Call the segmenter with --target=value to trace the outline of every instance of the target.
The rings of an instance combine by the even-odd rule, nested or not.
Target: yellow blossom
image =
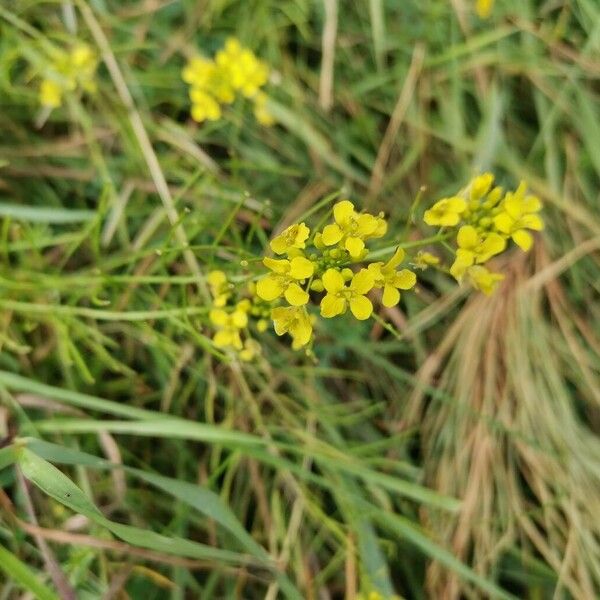
[[[470,266],[466,271],[466,277],[474,287],[487,295],[491,295],[495,290],[499,282],[505,278],[504,274],[490,272],[489,270],[482,266],[478,265]]]
[[[489,191],[494,181],[494,175],[488,172],[487,172],[473,178],[469,185],[469,194],[470,200],[479,200],[485,196]]]
[[[56,108],[60,106],[62,102],[62,89],[60,85],[54,81],[49,79],[43,79],[40,85],[39,96],[40,105],[51,108]]]
[[[247,362],[253,360],[256,356],[260,354],[261,350],[260,344],[256,340],[249,338],[244,341],[243,349],[239,351],[239,357],[242,361]]]
[[[544,227],[544,222],[538,214],[542,207],[541,201],[535,196],[526,194],[526,183],[522,181],[515,193],[507,193],[500,205],[500,212],[494,218],[494,226],[501,233],[510,236],[515,243],[524,251],[528,251],[533,243],[533,237],[527,230],[541,231]]]
[[[257,296],[266,301],[273,301],[283,295],[290,305],[299,306],[306,304],[309,299],[308,293],[301,288],[298,282],[311,277],[314,272],[314,263],[302,256],[296,256],[290,260],[284,259],[279,260],[266,257],[262,263],[273,272],[258,281],[256,289]]]
[[[290,226],[277,236],[270,242],[270,246],[274,253],[281,255],[295,249],[304,249],[306,246],[306,241],[310,234],[310,230],[305,223],[298,223]]]
[[[312,323],[305,307],[292,306],[288,307],[278,307],[273,309],[271,313],[271,317],[274,323],[275,332],[280,336],[288,332],[293,338],[292,349],[298,349],[305,345],[310,341],[312,334]]]
[[[476,11],[479,17],[483,19],[488,18],[491,14],[494,4],[494,0],[476,0]]]
[[[481,235],[472,225],[465,225],[460,228],[457,237],[458,248],[456,252],[456,258],[450,269],[450,273],[458,280],[463,276],[467,268],[474,264],[481,264],[486,262],[493,256],[503,251],[506,246],[506,242],[504,238],[498,234],[493,232]]]
[[[240,330],[245,328],[248,322],[247,311],[242,307],[238,306],[231,313],[221,308],[215,308],[210,311],[209,316],[210,321],[217,329],[213,339],[215,346],[219,348],[233,348],[237,350],[242,350],[243,346],[240,335]]]
[[[355,211],[354,206],[349,200],[343,200],[334,205],[333,212],[335,224],[326,225],[319,240],[323,245],[328,246],[339,244],[346,249],[352,258],[359,258],[365,248],[365,239],[382,237],[387,232],[387,223],[381,216],[377,217],[367,213],[359,213]]]
[[[456,196],[449,198],[445,198],[438,201],[429,209],[425,211],[423,219],[426,224],[432,226],[451,227],[456,226],[460,221],[461,215],[467,208],[467,202],[462,198]]]
[[[221,107],[214,97],[209,94],[202,89],[193,87],[190,91],[190,97],[192,104],[191,114],[193,119],[198,122],[202,122],[206,120],[214,121],[219,119],[222,114]]]
[[[424,251],[419,251],[415,257],[413,262],[413,266],[420,269],[424,270],[431,266],[436,266],[440,264],[440,258],[434,254]]]
[[[215,54],[215,61],[219,68],[225,72],[233,89],[240,91],[246,98],[252,98],[258,91],[263,86],[267,83],[269,74],[267,66],[255,56],[253,52],[246,48],[243,48],[237,39],[233,38],[229,38],[226,42],[224,48]]]
[[[398,304],[400,300],[400,294],[399,290],[407,290],[413,288],[416,284],[416,275],[408,269],[396,270],[397,268],[404,259],[405,253],[403,249],[399,248],[387,263],[379,262],[368,264],[368,271],[373,275],[375,288],[383,288],[382,304],[386,307],[392,307]]]
[[[228,285],[226,276],[224,272],[219,270],[215,270],[208,273],[207,280],[209,286],[213,297],[213,305],[216,307],[224,307],[229,297],[229,294],[227,290]]]
[[[330,268],[324,273],[322,280],[324,288],[327,292],[321,302],[321,315],[326,318],[331,318],[345,312],[348,304],[353,315],[360,320],[368,319],[372,315],[373,307],[371,301],[365,296],[373,287],[375,282],[373,275],[366,269],[362,269],[354,275],[347,287],[343,276],[338,270]]]

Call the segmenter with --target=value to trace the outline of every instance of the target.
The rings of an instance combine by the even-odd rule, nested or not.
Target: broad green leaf
[[[33,571],[24,563],[0,544],[0,570],[4,571],[5,575],[21,587],[30,592],[39,600],[59,600],[59,597],[49,588],[44,585]]]

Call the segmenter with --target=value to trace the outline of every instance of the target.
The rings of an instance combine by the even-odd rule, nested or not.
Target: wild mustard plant
[[[243,47],[237,39],[229,38],[222,49],[217,52],[213,60],[198,56],[191,57],[182,72],[182,79],[190,85],[189,94],[192,104],[191,115],[194,120],[201,123],[207,120],[216,121],[222,117],[222,106],[233,103],[239,95],[254,102],[254,114],[258,122],[266,126],[272,125],[275,121],[266,106],[268,98],[262,89],[268,81],[269,70],[266,64],[257,58],[253,52]]]
[[[44,107],[50,109],[58,108],[62,103],[65,94],[80,91],[92,93],[96,90],[95,75],[98,63],[98,57],[91,47],[81,42],[75,45],[68,51],[56,49],[53,58],[44,70],[42,79],[40,83],[38,96],[40,104]]]

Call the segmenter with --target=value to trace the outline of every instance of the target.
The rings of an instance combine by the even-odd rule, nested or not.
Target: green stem
[[[408,249],[433,244],[439,242],[443,242],[450,237],[453,233],[447,232],[419,240],[400,243],[369,252],[369,259],[382,257],[393,253],[398,248]]]

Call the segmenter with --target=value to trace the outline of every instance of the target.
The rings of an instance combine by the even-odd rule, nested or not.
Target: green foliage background
[[[384,598],[594,598],[600,594],[600,307],[599,126],[600,7],[595,0],[498,0],[489,20],[479,20],[469,0],[325,0],[213,0],[52,2],[5,0],[0,7],[0,424],[0,594],[15,599],[25,588],[40,598],[350,598],[376,591]],[[424,274],[417,294],[405,294],[402,306],[385,315],[401,333],[400,340],[377,326],[342,319],[318,326],[315,363],[270,333],[262,336],[263,358],[253,365],[230,364],[212,348],[202,328],[206,307],[193,262],[204,272],[216,264],[235,273],[241,260],[259,256],[271,233],[340,189],[363,207],[386,211],[393,231],[403,232],[413,200],[424,186],[424,205],[456,190],[481,170],[493,170],[507,187],[524,178],[544,202],[547,227],[528,256],[516,250],[501,260],[508,281],[491,300],[458,288],[442,275]],[[260,127],[245,104],[235,104],[219,122],[198,126],[190,120],[186,87],[179,75],[186,58],[198,50],[210,55],[232,34],[254,50],[275,72],[268,90],[277,127]],[[76,35],[103,53],[96,96],[70,99],[39,128],[35,65],[42,65],[48,43],[66,45]],[[413,238],[428,234],[418,223],[410,225]]]

